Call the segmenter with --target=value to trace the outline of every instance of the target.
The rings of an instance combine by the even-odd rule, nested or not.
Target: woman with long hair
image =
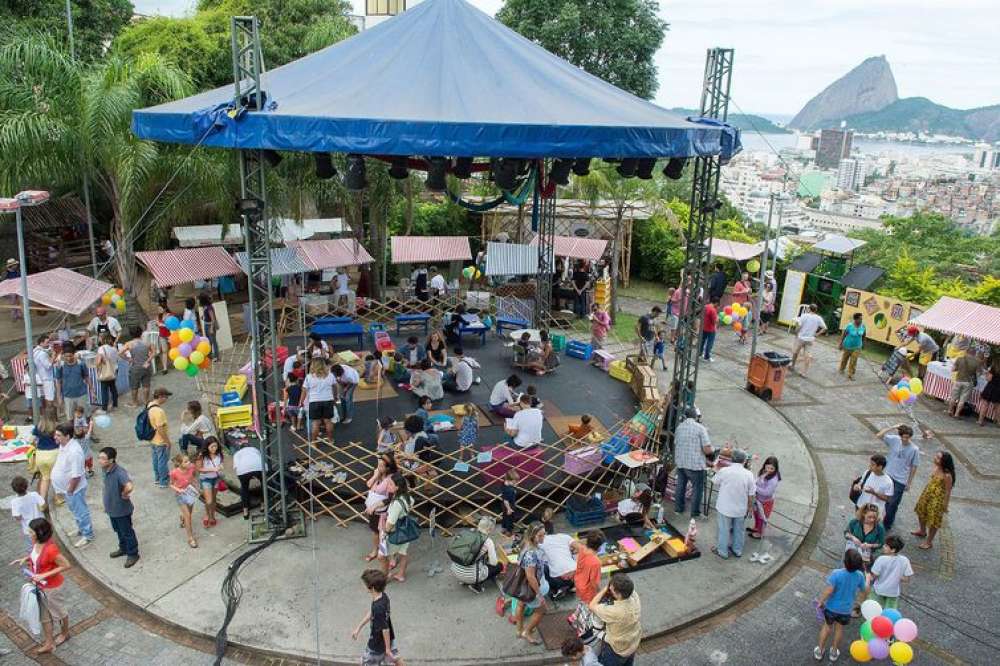
[[[327,437],[332,439],[333,433],[333,421],[335,413],[334,395],[336,380],[330,371],[329,365],[325,359],[317,358],[310,363],[309,370],[302,387],[301,396],[301,405],[307,407],[307,413],[311,426],[311,440],[319,439],[320,425],[324,424]]]
[[[518,637],[532,644],[540,644],[541,640],[533,635],[543,616],[546,606],[545,598],[549,591],[549,584],[544,574],[548,564],[546,556],[540,546],[546,535],[545,527],[539,523],[532,523],[525,531],[518,564],[523,570],[529,586],[536,594],[530,602],[518,601],[515,616]],[[533,611],[526,623],[524,617],[526,607]]]
[[[219,356],[219,350],[217,340],[218,324],[211,296],[207,292],[202,292],[198,297],[198,301],[200,309],[200,326],[201,334],[209,340],[211,347],[211,352],[213,360],[218,360]]]
[[[858,507],[855,518],[850,521],[845,531],[846,545],[847,550],[857,550],[861,556],[867,571],[884,544],[886,534],[880,519],[880,511],[878,505],[871,503],[866,503]]]
[[[380,534],[380,523],[387,510],[389,499],[395,489],[392,482],[392,476],[399,471],[393,450],[386,450],[378,455],[377,467],[367,482],[368,492],[365,502],[365,513],[368,517],[368,526],[372,533],[373,547],[370,553],[365,557],[365,561],[370,562],[378,557]]]
[[[427,356],[436,368],[443,369],[448,366],[448,357],[446,341],[444,336],[439,330],[433,330],[429,336],[425,348]]]
[[[409,494],[409,485],[404,475],[398,471],[390,477],[393,490],[386,512],[381,519],[380,536],[386,539],[385,555],[379,554],[382,566],[382,571],[388,575],[391,569],[397,570],[389,577],[398,582],[405,582],[405,577],[408,561],[408,551],[409,543],[401,544],[393,544],[388,542],[388,535],[394,531],[400,520],[412,510],[413,502]]]
[[[39,613],[43,631],[44,643],[36,650],[36,654],[52,653],[55,648],[69,639],[69,620],[62,596],[63,586],[63,573],[70,569],[72,565],[61,553],[56,541],[52,539],[53,531],[51,523],[44,518],[35,518],[29,524],[32,547],[28,555],[11,563],[15,565],[27,567],[30,572],[30,578],[39,591]],[[53,626],[57,620],[60,624],[60,632],[53,637]]]
[[[100,339],[101,343],[97,351],[96,363],[98,370],[99,382],[101,386],[101,402],[103,411],[109,412],[112,407],[117,409],[119,396],[116,383],[119,357],[119,353],[111,333],[104,333]]]
[[[914,509],[917,515],[920,529],[911,533],[915,536],[926,538],[917,548],[926,550],[933,547],[933,540],[944,521],[944,515],[948,512],[951,495],[956,482],[956,474],[952,454],[940,450],[934,457],[934,468],[930,479],[921,494]]]
[[[223,468],[224,453],[218,439],[212,435],[205,439],[204,444],[199,451],[196,465],[199,476],[199,482],[205,503],[206,515],[203,519],[203,526],[207,528],[217,525],[216,510],[217,486],[219,482]]]
[[[55,406],[51,405],[46,407],[41,413],[39,421],[33,428],[33,434],[36,438],[35,455],[35,468],[40,478],[38,485],[38,494],[47,502],[47,495],[51,481],[51,474],[59,452],[59,446],[54,437],[56,428],[59,423]],[[57,497],[57,504],[61,502]]]
[[[753,507],[754,527],[749,536],[754,539],[761,539],[773,508],[775,494],[781,478],[778,460],[774,455],[765,459],[757,477],[755,498]]]

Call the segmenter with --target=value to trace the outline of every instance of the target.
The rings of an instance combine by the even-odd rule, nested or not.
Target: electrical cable
[[[267,541],[258,544],[235,559],[229,566],[221,587],[222,598],[226,607],[225,615],[223,623],[215,637],[215,657],[214,666],[221,666],[228,642],[227,635],[228,627],[236,613],[242,598],[243,588],[239,581],[239,570],[262,551],[274,543],[282,531],[276,528]]]

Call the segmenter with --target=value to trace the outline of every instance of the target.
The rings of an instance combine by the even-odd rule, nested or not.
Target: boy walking
[[[899,554],[904,545],[903,540],[897,536],[893,535],[888,537],[883,547],[883,555],[879,556],[871,568],[870,577],[872,581],[869,598],[877,601],[884,609],[888,608],[897,609],[900,593],[901,582],[906,582],[914,573],[910,562],[907,557]]]
[[[379,570],[369,569],[363,572],[361,578],[372,599],[371,608],[352,633],[352,638],[356,640],[364,626],[370,622],[370,637],[363,654],[362,666],[404,665],[404,661],[400,658],[395,643],[395,636],[391,619],[389,598],[384,592],[387,581],[387,575]]]

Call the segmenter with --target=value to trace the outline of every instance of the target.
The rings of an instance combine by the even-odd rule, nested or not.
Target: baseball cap
[[[163,387],[159,387],[154,390],[152,394],[154,398],[169,397],[174,394],[170,391]]]

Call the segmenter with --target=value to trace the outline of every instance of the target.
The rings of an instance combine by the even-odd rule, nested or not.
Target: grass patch
[[[643,280],[631,277],[629,287],[625,288],[619,288],[618,293],[621,296],[638,299],[653,301],[659,303],[664,303],[666,298],[667,285],[652,281]]]
[[[618,312],[616,316],[612,329],[615,335],[623,342],[630,341],[636,338],[635,330],[638,316],[623,312]]]

